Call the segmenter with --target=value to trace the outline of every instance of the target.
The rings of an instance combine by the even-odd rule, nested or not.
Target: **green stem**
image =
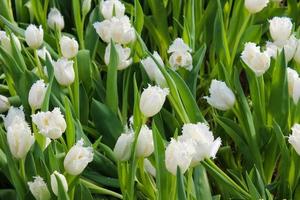
[[[99,186],[98,186],[90,181],[86,180],[82,178],[80,178],[81,183],[94,192],[100,194],[108,195],[121,199],[124,197],[120,194],[107,189],[103,188]]]
[[[45,75],[44,75],[42,67],[37,53],[37,49],[34,49],[34,56],[36,64],[36,68],[37,67],[40,78],[44,79],[45,81]]]
[[[25,170],[25,158],[22,158],[20,161],[20,171],[21,177],[24,178],[22,179],[26,181],[27,180]]]

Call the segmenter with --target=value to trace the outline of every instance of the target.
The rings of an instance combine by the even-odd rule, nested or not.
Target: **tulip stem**
[[[34,56],[35,60],[39,75],[41,76],[39,77],[45,80],[45,78],[42,68],[38,55],[37,51],[38,50],[34,49]]]
[[[26,180],[25,165],[25,158],[21,158],[23,159],[20,159],[20,172],[22,178],[23,176],[23,180],[27,181]]]
[[[103,188],[99,186],[98,186],[90,181],[86,180],[82,178],[80,178],[81,183],[91,190],[92,191],[99,194],[111,195],[111,196],[121,199],[123,199],[123,196],[120,194],[107,189]]]

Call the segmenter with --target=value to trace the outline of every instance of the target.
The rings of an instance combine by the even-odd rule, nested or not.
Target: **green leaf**
[[[140,0],[134,0],[134,13],[135,11],[134,15],[135,17],[134,26],[136,30],[140,35],[143,29],[144,21],[144,15],[142,7],[139,1]]]
[[[177,167],[177,195],[179,200],[185,200],[187,199],[186,196],[184,183],[183,176],[179,167],[178,165]]]
[[[71,104],[66,95],[64,99],[65,113],[65,117],[67,126],[66,133],[66,137],[68,148],[69,150],[75,143],[75,129],[74,122],[71,110]]]
[[[65,192],[62,182],[59,176],[55,174],[55,177],[57,181],[58,193],[58,200],[69,200],[69,198],[67,192]]]
[[[90,51],[86,50],[80,50],[77,55],[77,60],[78,70],[79,80],[83,82],[84,85],[86,90],[88,91],[90,90],[92,85],[91,72],[91,67]]]
[[[196,197],[197,200],[201,200],[203,199],[208,200],[212,200],[212,196],[211,193],[208,179],[206,171],[204,167],[201,164],[194,168],[194,182]]]

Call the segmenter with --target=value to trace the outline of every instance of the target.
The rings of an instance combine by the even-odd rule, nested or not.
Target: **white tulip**
[[[192,160],[193,154],[195,153],[195,149],[190,145],[187,143],[173,139],[171,139],[171,140],[165,151],[165,161],[166,169],[171,173],[176,176],[177,169],[177,165],[180,169],[182,174],[188,169]]]
[[[168,53],[171,53],[171,55],[169,59],[169,62],[171,66],[174,70],[176,70],[180,67],[186,68],[186,69],[190,71],[193,68],[192,63],[192,57],[190,53],[192,50],[189,46],[185,44],[183,40],[180,38],[176,38],[170,46],[168,50]]]
[[[161,110],[164,103],[166,99],[166,97],[169,93],[169,89],[167,88],[165,88],[163,89],[158,86],[154,86],[148,85],[148,88],[144,89],[144,90],[141,95],[139,107],[144,116],[149,117],[151,117],[155,115]]]
[[[4,49],[8,51],[10,53],[12,53],[12,48],[10,38],[6,33],[5,31],[0,31],[0,42]],[[21,44],[18,38],[12,33],[11,36],[14,40],[17,50],[21,51]]]
[[[48,15],[47,22],[49,27],[54,30],[57,29],[61,31],[64,27],[64,18],[61,14],[59,10],[55,8],[51,8],[51,9]]]
[[[252,14],[259,12],[265,8],[269,2],[269,0],[245,0],[245,6],[248,11]]]
[[[38,80],[32,85],[30,90],[29,92],[28,99],[29,105],[30,105],[32,109],[40,109],[43,103],[45,95],[47,90],[47,86],[44,82],[43,80]]]
[[[260,51],[260,47],[253,43],[249,42],[245,44],[244,52],[243,50],[241,57],[244,62],[256,75],[256,76],[260,76],[262,75],[269,69],[270,65],[270,55],[268,51],[262,52]]]
[[[118,18],[124,16],[125,12],[125,7],[123,3],[122,3],[118,0],[107,0],[105,1],[101,1],[100,5],[100,9],[102,14],[105,19],[110,19],[114,16]]]
[[[49,200],[51,197],[50,193],[47,187],[47,185],[44,181],[42,177],[38,176],[34,177],[34,182],[28,182],[29,189],[33,195],[36,200]]]
[[[30,24],[25,31],[25,37],[26,43],[27,43],[29,47],[36,49],[38,48],[42,45],[43,41],[44,33],[41,25],[38,29],[34,24]]]
[[[227,86],[225,82],[220,81],[213,79],[215,80],[212,80],[209,90],[210,96],[208,97],[209,96],[204,97],[210,105],[217,109],[224,111],[233,108],[234,105],[236,100],[235,97],[235,96],[231,89]]]
[[[83,147],[84,142],[82,138],[81,140],[77,141],[77,142],[69,151],[66,156],[64,160],[64,167],[66,171],[70,174],[75,176],[80,174],[93,159],[93,148],[91,147]]]
[[[145,171],[154,177],[156,177],[156,170],[154,166],[152,164],[148,159],[144,159],[144,165]]]
[[[300,40],[297,40],[297,47],[295,52],[294,59],[299,65],[300,63]]]
[[[170,46],[169,45],[168,53],[179,52],[190,52],[193,50],[186,44],[185,44],[183,40],[181,39],[183,38],[176,38]]]
[[[35,139],[28,125],[25,120],[20,117],[16,116],[13,120],[11,124],[7,127],[7,139],[9,148],[13,156],[18,159],[24,159],[33,144],[35,140]]]
[[[127,131],[129,132],[123,133],[121,134],[118,139],[115,145],[114,149],[114,153],[117,159],[117,160],[122,161],[126,161],[130,159],[131,153],[131,149],[134,139],[134,134],[132,130]]]
[[[25,115],[23,109],[23,107],[18,108],[11,106],[9,109],[7,114],[6,117],[1,116],[3,117],[5,129],[8,130],[8,127],[12,125],[14,120],[14,119],[18,117],[18,118],[23,120],[24,122],[25,120]]]
[[[136,156],[139,157],[146,157],[150,156],[153,152],[154,150],[154,146],[152,134],[152,130],[150,130],[146,125],[142,126],[142,127],[138,136],[136,148]]]
[[[91,0],[84,0],[82,4],[82,11],[83,15],[85,15],[90,11],[91,7]]]
[[[61,113],[60,109],[57,107],[50,112],[51,111],[43,112],[39,112],[35,114],[32,115],[32,122],[37,125],[38,128],[40,133],[47,137],[51,138],[52,139],[58,139],[65,132],[66,128],[66,122],[63,115]]]
[[[59,188],[58,190],[57,176],[59,178],[62,184],[64,191],[67,192],[68,190],[68,184],[66,179],[64,175],[56,171],[54,171],[51,175],[50,177],[51,181],[51,187],[53,192],[57,197],[59,192]]]
[[[124,48],[119,44],[115,44],[115,46],[118,56],[118,67],[117,65],[118,70],[122,70],[127,68],[132,62],[132,58],[130,58],[131,51],[130,48],[126,47]],[[111,44],[108,44],[108,45],[105,50],[104,61],[106,65],[109,65],[110,59]]]
[[[7,97],[2,95],[0,95],[0,113],[6,112],[10,107],[10,103]]]
[[[292,128],[291,127],[292,131],[292,133],[293,134],[289,135],[289,139],[288,140],[289,142],[293,147],[297,153],[298,154],[300,155],[300,124],[294,124]]]
[[[93,24],[93,25],[96,30],[96,31],[103,41],[107,42],[109,44],[112,39],[115,43],[124,44],[128,44],[134,41],[136,36],[135,35],[135,31],[131,24],[129,19],[128,16],[124,16],[120,18],[118,18],[114,17],[110,19],[105,20],[101,22],[97,22]]]
[[[54,74],[57,81],[60,85],[67,86],[71,85],[74,81],[75,79],[75,72],[73,66],[73,61],[70,61],[65,58],[60,58],[62,59],[59,59],[55,62],[53,62]]]
[[[276,46],[277,45],[272,42],[268,41],[266,43],[266,52],[269,56],[270,57],[274,58],[275,60],[277,57],[278,53],[282,52],[281,51],[281,49]]]
[[[47,47],[44,47],[38,50],[37,51],[38,56],[45,61],[46,61],[46,58],[49,57],[49,58],[52,63],[52,58],[50,53],[49,52],[46,48]]]
[[[270,26],[269,28],[272,39],[276,42],[280,42],[288,40],[292,32],[292,29],[293,25],[290,18],[286,17],[274,17],[270,20],[269,21]]]
[[[63,57],[68,58],[68,59],[72,58],[76,56],[78,52],[78,45],[77,41],[73,38],[70,38],[66,36],[62,36],[59,43],[60,45],[61,50]]]
[[[167,85],[166,84],[166,81],[162,73],[153,59],[150,56],[142,60],[141,61],[141,62],[147,74],[150,79],[150,80],[155,81],[158,85],[163,86]],[[164,65],[163,61],[160,56],[156,51],[154,51],[153,56],[159,64],[163,67]]]
[[[221,139],[218,137],[215,141],[213,134],[209,129],[208,125],[204,123],[200,123],[194,124],[188,123],[190,124],[185,124],[182,129],[182,136],[179,137],[179,140],[186,142],[191,145],[195,148],[195,150],[191,164],[194,165],[203,160],[206,158],[211,158],[209,157],[215,158],[217,152],[221,144]]]
[[[284,50],[286,63],[287,63],[291,60],[292,60],[295,54],[297,48],[298,42],[294,35],[291,35],[289,39],[285,41],[279,42],[274,42],[274,44],[278,46],[279,52],[281,52],[283,48]]]
[[[298,73],[294,70],[290,68],[287,68],[287,73],[288,87],[289,95],[293,100],[295,104],[297,104],[299,100],[300,96],[300,79]]]

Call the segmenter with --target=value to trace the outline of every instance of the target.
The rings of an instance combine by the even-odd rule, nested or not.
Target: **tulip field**
[[[225,200],[229,199],[262,200],[300,200],[300,1],[296,0],[74,0],[0,0],[0,200],[119,200]]]

